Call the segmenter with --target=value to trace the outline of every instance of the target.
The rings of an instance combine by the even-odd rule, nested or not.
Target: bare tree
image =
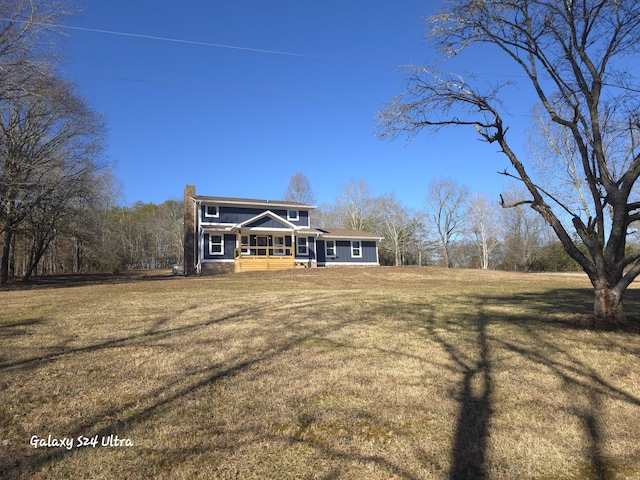
[[[43,229],[39,232],[27,278],[49,243],[56,226],[67,210],[76,208],[78,203],[82,202],[91,186],[94,174],[104,166],[99,162],[103,143],[103,121],[74,92],[68,83],[53,77],[45,77],[37,83],[37,94],[24,95],[20,93],[6,95],[0,102],[0,220],[4,237],[0,275],[0,280],[6,283],[9,273],[9,255],[13,235],[23,223],[31,222],[31,227]]]
[[[427,212],[429,216],[429,224],[435,231],[438,237],[441,249],[444,266],[448,268],[453,266],[451,243],[463,231],[466,219],[465,214],[465,204],[468,191],[466,187],[460,185],[452,179],[436,178],[430,182],[427,195]]]
[[[113,246],[116,240],[111,220],[113,209],[122,201],[122,184],[110,170],[103,170],[94,176],[93,184],[94,188],[92,195],[85,197],[83,208],[69,226],[69,234],[73,243],[73,259],[71,269],[77,272],[88,270],[107,270],[111,271],[118,266]]]
[[[501,235],[503,240],[503,253],[502,264],[503,268],[525,271],[530,271],[539,257],[543,244],[548,243],[547,226],[542,218],[526,205],[518,205],[512,208],[503,209],[501,217],[496,224],[502,231]],[[512,188],[503,195],[505,202],[514,203],[525,194],[521,188]]]
[[[184,209],[182,200],[167,200],[160,205],[160,210],[161,218],[159,223],[163,226],[163,230],[166,236],[167,249],[166,256],[171,259],[172,264],[178,263],[181,253],[184,252],[184,229],[183,224],[184,214],[183,216]]]
[[[365,181],[361,180],[350,179],[349,183],[340,188],[336,203],[338,210],[342,212],[342,227],[358,230],[365,230],[369,229],[371,223],[372,215],[373,200],[370,187]]]
[[[0,96],[33,93],[31,88],[33,81],[43,75],[47,75],[56,56],[56,49],[51,39],[50,33],[54,24],[70,13],[66,8],[66,2],[58,0],[1,0],[0,5]]]
[[[311,188],[308,178],[302,173],[298,172],[291,176],[289,182],[287,189],[284,195],[284,200],[289,201],[297,202],[305,204],[315,204],[315,196]]]
[[[340,228],[343,222],[342,214],[341,213],[336,205],[325,203],[321,203],[313,213],[311,220],[311,225],[315,228],[321,228],[325,229]]]
[[[472,237],[475,245],[480,257],[480,267],[487,270],[490,266],[491,254],[500,244],[500,240],[497,210],[498,206],[497,202],[492,202],[487,196],[479,194],[473,194],[469,200],[466,213],[468,230]]]
[[[406,250],[413,247],[418,244],[417,236],[419,235],[421,225],[415,213],[403,206],[399,199],[398,200],[393,192],[374,199],[375,222],[376,226],[376,233],[380,234],[383,238],[380,246],[382,250],[386,250],[392,253],[396,267],[403,264],[403,255]]]
[[[455,56],[471,45],[491,45],[520,68],[532,87],[548,119],[570,133],[579,159],[580,177],[586,179],[589,214],[571,205],[564,196],[547,190],[530,175],[530,170],[511,146],[500,95],[508,82],[484,88],[486,84],[457,74],[415,67],[409,77],[409,88],[380,113],[382,135],[416,134],[424,128],[435,129],[450,125],[472,125],[483,140],[498,144],[514,170],[505,174],[523,183],[528,196],[502,206],[530,205],[550,225],[567,252],[587,273],[594,288],[594,317],[600,321],[616,323],[625,319],[622,304],[623,293],[640,272],[640,252],[626,254],[627,231],[632,223],[640,221],[640,198],[633,192],[640,173],[640,151],[637,140],[640,129],[640,90],[637,78],[626,68],[636,60],[640,42],[640,4],[635,0],[569,0],[554,2],[543,0],[512,1],[508,0],[463,0],[447,5],[447,10],[430,18],[430,37],[445,56]],[[571,227],[589,252],[583,254],[570,231]]]
[[[580,153],[571,131],[551,121],[546,117],[541,105],[537,104],[533,108],[534,118],[534,125],[530,130],[526,147],[534,161],[531,168],[537,175],[541,187],[562,199],[571,211],[582,212],[587,218],[591,216],[591,211],[588,200],[589,185],[582,174]]]

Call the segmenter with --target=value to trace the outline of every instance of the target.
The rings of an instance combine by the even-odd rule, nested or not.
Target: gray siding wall
[[[257,227],[264,228],[287,229],[291,232],[290,227],[288,227],[282,223],[272,218],[267,216],[259,219],[245,226],[248,228],[253,228]]]
[[[362,241],[363,257],[363,261],[368,262],[378,262],[379,260],[377,253],[376,241]]]
[[[205,233],[204,235],[203,254],[203,259],[208,260],[215,260],[234,259],[234,250],[236,246],[236,236],[232,234],[223,234],[223,239],[224,255],[211,255],[209,251],[209,234]]]
[[[332,257],[326,258],[325,240],[319,240],[316,242],[317,246],[317,260],[321,263],[333,263],[337,264],[342,263],[376,263],[378,260],[376,253],[376,241],[361,241],[362,258],[355,258],[351,256],[351,241],[345,240],[336,240],[336,256]]]
[[[232,224],[241,223],[263,213],[268,210],[297,226],[309,226],[309,211],[303,210],[299,210],[299,220],[288,220],[287,210],[279,209],[257,208],[248,208],[221,206],[219,208],[219,216],[215,218],[210,218],[205,216],[206,206],[202,204],[200,212],[200,221],[205,224],[217,224],[221,223],[228,224]]]

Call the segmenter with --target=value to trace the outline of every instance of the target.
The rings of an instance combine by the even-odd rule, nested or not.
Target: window
[[[352,241],[351,244],[351,254],[352,258],[361,258],[362,256],[361,243],[360,241]]]
[[[285,241],[284,237],[280,237],[276,236],[273,239],[275,248],[271,251],[270,250],[270,254],[279,255],[284,255],[285,253]]]
[[[325,252],[327,257],[334,257],[336,256],[335,249],[335,241],[331,240],[326,240],[325,243]]]
[[[267,248],[264,248],[270,245],[269,244],[269,237],[265,236],[257,236],[256,238],[258,247],[263,247],[257,249],[257,255],[262,256],[266,256],[267,254]]]
[[[298,210],[288,210],[287,213],[287,217],[289,221],[295,221],[299,220],[299,214]]]
[[[205,218],[218,218],[219,216],[219,210],[218,206],[211,205],[207,205],[206,207],[205,205]]]
[[[297,254],[300,255],[308,255],[308,249],[307,238],[305,237],[301,237],[297,238]]]
[[[212,255],[224,255],[223,239],[223,235],[209,235],[209,253]]]
[[[246,255],[250,253],[249,250],[249,237],[247,236],[241,236],[241,253]]]

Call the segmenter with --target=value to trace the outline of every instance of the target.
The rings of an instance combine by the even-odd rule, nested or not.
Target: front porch
[[[234,249],[234,254],[235,272],[259,271],[274,270],[292,269],[296,267],[294,250],[295,246],[293,235],[290,233],[283,235],[283,233],[262,233],[246,232],[239,231],[237,234],[237,244],[241,247]]]

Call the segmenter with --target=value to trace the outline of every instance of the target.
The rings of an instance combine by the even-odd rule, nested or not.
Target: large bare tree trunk
[[[594,283],[594,316],[596,320],[600,320],[615,324],[622,323],[626,320],[623,309],[622,299],[622,295],[618,293],[616,289],[608,287],[604,281]]]

